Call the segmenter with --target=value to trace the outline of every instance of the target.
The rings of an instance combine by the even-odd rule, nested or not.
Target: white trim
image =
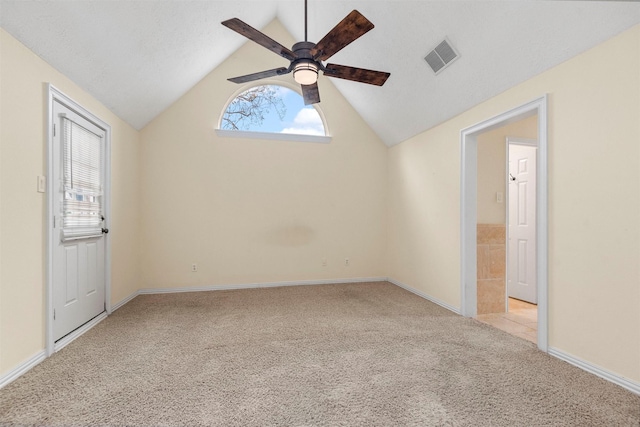
[[[54,352],[60,351],[63,348],[95,326],[103,320],[107,318],[108,314],[105,312],[103,312],[97,316],[81,326],[62,338],[55,342],[54,347]]]
[[[249,289],[261,288],[282,287],[309,285],[318,285],[333,284],[352,283],[375,282],[381,282],[389,280],[385,277],[373,277],[369,278],[359,278],[339,279],[317,280],[289,281],[283,282],[273,282],[255,283],[228,285],[213,285],[189,287],[169,288],[147,288],[138,290],[138,294],[151,294],[174,293],[212,291],[226,290]]]
[[[134,292],[112,306],[112,312],[116,311],[139,295],[146,294],[178,293],[189,292],[215,291],[220,290],[250,289],[276,287],[282,287],[295,286],[349,283],[381,282],[389,280],[385,277],[373,277],[369,278],[360,278],[340,279],[318,280],[292,281],[282,282],[271,282],[227,285],[214,285],[191,287],[157,288],[145,288]]]
[[[0,389],[1,389],[15,380],[27,372],[47,358],[45,350],[42,350],[27,360],[0,377]]]
[[[207,291],[262,288],[277,287],[283,287],[303,285],[316,285],[350,283],[381,282],[388,281],[387,277],[372,277],[370,278],[361,278],[314,280],[258,283],[231,285],[209,286],[177,288],[148,288],[139,290],[131,294],[111,307],[111,312],[120,308],[141,294],[153,294]],[[4,375],[0,377],[0,389],[16,379],[47,358],[52,354],[60,350],[109,316],[105,311],[93,319],[60,340],[54,344],[51,353],[47,353],[47,349],[41,351],[28,360],[21,364]]]
[[[518,145],[522,145],[535,147],[539,146],[536,139],[531,139],[515,137],[507,137],[506,139],[506,143],[507,149],[510,144]],[[508,162],[507,160],[507,164],[508,166]]]
[[[461,260],[460,264],[461,290],[461,297],[460,310],[462,315],[468,317],[475,317],[477,313],[477,137],[473,135],[466,136],[462,135],[462,140],[468,142],[461,144],[461,175],[460,210],[461,230],[460,234],[461,242]],[[465,159],[473,159],[474,161],[466,162]],[[468,211],[466,205],[473,207]]]
[[[53,337],[53,257],[55,241],[53,236],[54,196],[53,168],[54,164],[53,153],[53,126],[54,122],[53,111],[54,102],[59,102],[102,129],[105,133],[104,137],[105,143],[105,171],[110,178],[105,181],[104,198],[105,228],[111,228],[111,187],[110,183],[111,157],[111,126],[89,111],[50,83],[46,83],[45,88],[47,95],[47,128],[46,135],[47,157],[47,212],[46,217],[47,239],[46,286],[45,327],[45,352],[47,357],[57,350]],[[105,234],[105,308],[107,314],[111,313],[111,240],[109,234]]]
[[[420,291],[415,289],[410,286],[396,280],[387,277],[387,281],[412,293],[423,298],[440,306],[456,314],[461,314],[459,309],[453,306]]]
[[[173,293],[205,291],[226,290],[310,285],[374,282],[382,282],[386,281],[438,305],[456,314],[461,314],[459,309],[452,306],[413,288],[399,281],[385,277],[374,277],[370,278],[334,279],[329,280],[277,282],[231,285],[194,287],[184,288],[152,288],[142,289],[131,294],[112,306],[112,311],[117,310],[141,294],[150,294]],[[582,360],[555,348],[549,346],[548,354],[622,387],[640,396],[640,384]],[[12,382],[49,357],[44,349],[24,362],[0,377],[0,389]],[[68,336],[59,341],[56,345],[55,351],[58,351],[106,318],[107,314],[103,313]]]
[[[553,347],[548,347],[548,354],[553,356],[597,376],[622,387],[630,391],[635,394],[640,395],[640,383],[635,382],[627,378],[623,377],[597,366],[576,357]]]
[[[474,125],[461,130],[461,197],[460,201],[461,259],[461,311],[464,316],[473,317],[477,314],[477,193],[477,135],[537,114],[538,118],[537,206],[537,245],[538,311],[538,348],[547,353],[548,345],[548,197],[547,155],[548,157],[547,111],[548,97],[545,95],[534,100]]]
[[[136,291],[131,294],[115,304],[111,306],[111,313],[115,312],[115,311],[123,306],[139,295],[139,291]]]
[[[285,141],[303,142],[328,144],[332,141],[332,137],[329,136],[313,135],[291,134],[287,133],[263,132],[236,130],[215,129],[216,134],[221,137],[228,138],[262,139],[270,140]]]

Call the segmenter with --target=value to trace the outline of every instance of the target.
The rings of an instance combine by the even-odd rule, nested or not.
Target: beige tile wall
[[[501,313],[505,312],[506,294],[505,284],[506,258],[506,229],[504,224],[477,224],[477,314],[497,313]]]

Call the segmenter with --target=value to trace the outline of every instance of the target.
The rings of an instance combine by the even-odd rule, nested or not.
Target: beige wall
[[[112,126],[112,269],[112,302],[119,301],[136,290],[138,285],[138,237],[137,233],[139,185],[138,170],[139,155],[138,132],[116,117],[103,106],[0,28],[0,55],[1,61],[0,88],[0,236],[0,375],[4,374],[40,351],[44,349],[44,319],[46,256],[46,194],[36,192],[36,176],[46,174],[46,101],[45,82],[51,83]]]
[[[477,166],[478,170],[477,185],[477,224],[505,224],[506,209],[506,137],[513,137],[531,139],[537,139],[537,116],[533,116],[478,135],[478,143]],[[503,192],[503,203],[497,203],[496,197],[496,192]]]
[[[45,174],[45,82],[51,82],[113,126],[112,302],[117,302],[139,288],[190,286],[296,280],[389,276],[457,308],[460,300],[459,200],[460,196],[460,130],[547,93],[549,98],[549,273],[550,345],[637,382],[640,376],[640,124],[640,27],[635,28],[454,118],[391,149],[387,149],[326,79],[320,78],[322,106],[334,137],[331,144],[220,138],[213,132],[223,105],[238,88],[224,79],[254,71],[256,62],[267,68],[281,66],[283,61],[266,50],[247,43],[139,134],[2,30],[0,36],[0,364],[0,376],[44,348],[45,196],[35,191],[35,176]],[[264,31],[279,40],[291,39],[277,22]],[[198,274],[189,272],[193,261],[199,264]]]
[[[308,280],[323,280],[385,276],[384,260],[386,241],[386,147],[363,121],[329,81],[321,77],[319,83],[322,100],[321,105],[334,140],[329,144],[218,137],[214,130],[226,103],[242,86],[227,82],[227,78],[286,65],[286,61],[254,43],[247,43],[150,124],[141,132],[143,193],[142,224],[144,251],[142,259],[144,288],[205,286]],[[287,45],[295,42],[278,22],[274,21],[264,29],[265,33]],[[191,272],[191,263],[198,263],[198,273]],[[349,258],[350,266],[344,266],[344,258]],[[322,266],[322,258],[327,258],[327,267]]]
[[[460,130],[548,93],[549,99],[549,345],[637,382],[640,378],[640,194],[640,25],[456,117],[389,150],[389,276],[456,307],[460,307]]]

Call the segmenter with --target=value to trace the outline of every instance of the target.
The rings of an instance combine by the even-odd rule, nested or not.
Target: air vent
[[[434,48],[425,58],[425,60],[429,65],[436,75],[458,58],[459,56],[450,43],[445,39]]]

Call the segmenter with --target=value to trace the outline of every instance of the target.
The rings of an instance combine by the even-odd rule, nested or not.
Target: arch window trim
[[[230,138],[259,139],[286,141],[306,142],[315,143],[331,143],[332,139],[326,119],[324,114],[317,104],[312,105],[320,117],[326,135],[314,135],[287,133],[269,132],[238,130],[221,129],[223,117],[229,106],[240,94],[254,87],[261,86],[281,86],[293,91],[302,97],[302,95],[299,87],[288,82],[271,79],[265,79],[258,82],[254,82],[243,85],[231,95],[225,104],[219,116],[215,132],[220,137]]]

